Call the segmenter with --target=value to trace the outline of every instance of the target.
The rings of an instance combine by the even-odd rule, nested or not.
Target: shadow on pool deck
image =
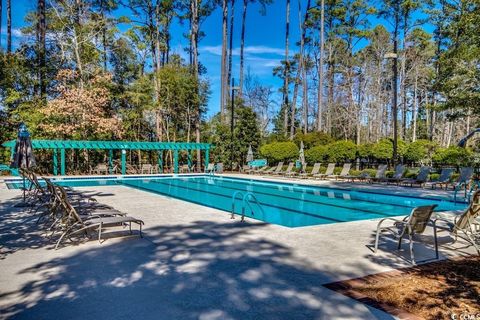
[[[18,274],[32,279],[17,291],[1,293],[0,300],[11,301],[2,312],[7,318],[18,319],[235,319],[281,319],[382,318],[389,317],[376,310],[369,309],[323,287],[328,275],[295,257],[288,248],[278,243],[262,239],[247,237],[251,230],[264,228],[266,224],[220,223],[197,221],[191,224],[164,226],[147,229],[147,239],[113,242],[65,257],[58,257],[23,270],[18,270]]]
[[[4,201],[0,202],[0,260],[5,259],[8,255],[21,250],[38,248],[48,246],[51,242],[45,235],[45,227],[36,224],[38,217],[35,211],[35,207],[15,207],[15,205],[22,203],[23,197],[19,195]],[[75,191],[82,195],[96,198],[108,196],[113,195],[109,193],[81,191],[83,192]]]

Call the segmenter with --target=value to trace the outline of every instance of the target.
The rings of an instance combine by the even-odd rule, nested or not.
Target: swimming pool
[[[230,212],[232,208],[232,198],[235,193],[235,214],[241,214],[244,206],[246,216],[259,220],[288,227],[297,227],[371,219],[409,214],[412,208],[421,205],[438,204],[437,211],[457,210],[464,208],[465,204],[455,203],[451,201],[433,198],[423,198],[362,191],[312,186],[290,183],[275,182],[215,176],[202,175],[198,176],[185,176],[109,178],[82,179],[74,178],[67,178],[53,181],[64,186],[86,186],[121,185],[140,189]],[[15,184],[6,182],[10,188],[19,187],[18,179]],[[249,201],[241,200],[245,195]],[[246,196],[253,193],[253,197]]]

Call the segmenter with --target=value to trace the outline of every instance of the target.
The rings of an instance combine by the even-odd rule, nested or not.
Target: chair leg
[[[413,248],[413,242],[412,235],[409,235],[409,239],[410,255],[412,264],[416,264],[415,263]]]
[[[397,249],[398,250],[402,249],[401,248],[401,246],[403,238],[403,233],[399,238]]]
[[[379,238],[380,234],[380,228],[377,228],[375,243],[374,253],[377,253],[378,247]]]
[[[438,261],[439,257],[438,244],[437,233],[436,226],[434,223],[433,228],[434,236],[435,252],[436,258]]]
[[[102,228],[103,223],[101,222],[100,221],[98,236],[99,243],[101,244],[101,240]]]

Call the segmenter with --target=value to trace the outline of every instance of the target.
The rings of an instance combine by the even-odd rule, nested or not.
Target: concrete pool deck
[[[372,308],[325,288],[321,284],[348,279],[408,266],[408,250],[396,252],[394,241],[388,237],[383,237],[378,254],[374,255],[369,247],[373,242],[377,220],[370,220],[297,228],[289,228],[263,223],[250,219],[245,223],[231,219],[226,212],[139,190],[121,186],[84,187],[77,189],[95,196],[98,200],[145,221],[145,236],[142,240],[137,237],[111,238],[100,244],[96,241],[67,246],[55,251],[51,241],[45,238],[32,216],[24,209],[12,207],[21,200],[19,190],[8,190],[0,184],[0,319],[206,319],[392,319],[390,315]],[[460,242],[452,247],[447,233],[440,234],[441,252],[443,258],[470,254],[474,251]],[[418,260],[434,257],[433,247],[419,244],[415,246]],[[301,181],[316,184],[337,184],[333,182]],[[394,192],[404,192],[410,189],[392,187]],[[431,241],[431,235],[427,233],[424,238]],[[430,190],[414,192],[429,194]]]

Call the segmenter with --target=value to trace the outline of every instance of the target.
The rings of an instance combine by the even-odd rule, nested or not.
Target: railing
[[[251,192],[247,192],[245,193],[241,191],[237,191],[233,193],[232,198],[232,202],[231,219],[235,219],[235,202],[237,198],[238,195],[241,196],[242,202],[241,217],[241,221],[243,222],[245,218],[245,213],[246,207],[248,204],[248,207],[251,211],[252,216],[254,216],[254,209],[253,209],[251,200],[253,200],[262,214],[264,214],[264,211],[258,200],[255,195]]]

